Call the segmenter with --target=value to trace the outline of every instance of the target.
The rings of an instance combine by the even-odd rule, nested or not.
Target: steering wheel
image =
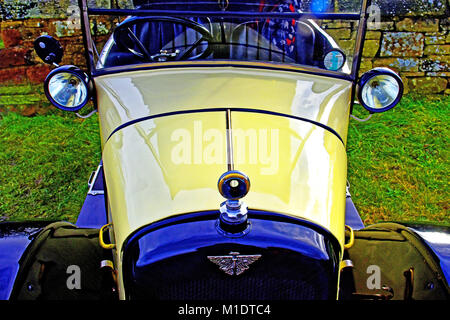
[[[213,37],[209,30],[200,24],[194,21],[186,19],[174,17],[132,17],[119,24],[114,31],[113,38],[117,45],[127,50],[137,57],[146,61],[165,61],[169,59],[176,60],[193,60],[205,58],[211,54],[211,44]],[[164,50],[164,44],[161,44],[162,46],[159,53],[152,55],[147,48],[141,41],[135,33],[133,28],[140,24],[151,23],[170,23],[183,26],[186,34],[190,28],[201,36],[193,44],[184,43],[185,50],[183,51],[169,52],[169,50]],[[204,42],[208,43],[206,49],[199,53],[193,56],[190,56],[192,52]],[[175,39],[170,40],[175,42]]]

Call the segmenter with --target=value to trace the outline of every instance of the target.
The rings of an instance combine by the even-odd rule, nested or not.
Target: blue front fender
[[[433,252],[439,261],[440,266],[448,284],[450,284],[450,227],[446,226],[442,226],[421,224],[405,224],[408,228],[415,232],[428,246]]]
[[[32,222],[6,222],[0,223],[0,300],[9,300],[20,266],[20,261],[24,254],[36,235],[38,235],[43,228],[53,222],[51,221],[36,221]]]

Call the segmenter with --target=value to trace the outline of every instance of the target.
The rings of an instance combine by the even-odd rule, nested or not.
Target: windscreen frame
[[[368,8],[372,0],[361,0],[361,8],[359,13],[316,13],[308,12],[294,13],[272,12],[243,12],[221,11],[156,10],[116,9],[89,8],[86,0],[78,0],[80,11],[80,17],[82,28],[83,41],[86,49],[85,54],[88,74],[93,77],[121,72],[141,70],[146,69],[180,67],[184,62],[144,63],[138,67],[134,66],[132,68],[128,65],[117,67],[97,69],[94,57],[96,48],[90,25],[90,16],[94,15],[119,16],[143,16],[208,17],[249,18],[268,18],[298,19],[302,18],[319,19],[334,19],[354,21],[359,21],[358,26],[358,30],[355,43],[355,47],[350,74],[301,65],[285,65],[273,63],[267,61],[255,63],[242,61],[222,61],[218,60],[214,65],[260,68],[295,71],[332,77],[347,80],[356,84],[359,74],[359,69],[361,62],[368,17]],[[212,66],[208,61],[196,61],[195,65],[201,66],[203,65]],[[192,67],[194,63],[190,62],[188,65]]]

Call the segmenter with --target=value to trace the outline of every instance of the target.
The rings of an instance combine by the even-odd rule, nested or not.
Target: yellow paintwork
[[[208,142],[226,146],[226,131],[225,112],[215,112],[213,113],[201,113],[163,117],[145,121],[123,129],[112,136],[105,146],[103,152],[103,161],[107,186],[110,219],[113,223],[113,232],[111,237],[116,245],[115,254],[115,263],[118,273],[119,292],[123,300],[121,249],[124,241],[137,228],[172,215],[204,210],[216,209],[223,200],[217,189],[217,180],[227,169],[226,149],[218,150],[208,147]],[[196,137],[201,137],[200,142]],[[180,146],[185,147],[183,151]]]
[[[336,130],[345,141],[347,134],[349,107],[351,96],[351,82],[343,80],[295,72],[255,69],[247,69],[235,67],[220,67],[204,68],[187,67],[178,69],[145,70],[121,73],[96,77],[95,81],[101,122],[101,134],[103,143],[115,128],[128,121],[151,115],[184,110],[211,108],[247,108],[268,110],[302,117],[320,122]]]
[[[204,210],[217,209],[223,200],[217,189],[217,180],[227,169],[226,148],[218,151],[214,160],[208,161],[207,156],[215,151],[207,147],[214,141],[224,141],[220,144],[226,147],[226,130],[225,111],[165,117],[144,121],[124,129],[113,135],[104,148],[103,157],[111,216],[114,226],[117,248],[120,251],[123,240],[133,231],[142,226],[172,215]],[[185,152],[179,148],[187,139],[191,141]],[[211,142],[205,141],[195,141],[194,137],[211,138]],[[200,153],[201,157],[196,156]]]
[[[218,210],[223,198],[216,187],[219,177],[228,170],[229,155],[236,170],[240,170],[249,176],[251,183],[250,191],[244,199],[249,208],[277,212],[309,220],[329,230],[344,247],[345,195],[347,164],[344,144],[330,131],[308,122],[275,115],[238,111],[233,108],[261,109],[294,115],[320,122],[334,128],[346,142],[350,101],[351,83],[341,80],[296,73],[226,68],[201,69],[201,67],[175,70],[140,71],[104,76],[95,79],[97,90],[101,123],[103,158],[109,205],[109,219],[113,224],[112,233],[120,294],[123,299],[121,256],[122,245],[129,235],[142,226],[174,215],[203,210]],[[128,121],[152,115],[176,111],[209,108],[231,108],[230,117],[231,132],[227,132],[227,111],[185,113],[148,119],[123,128],[107,139],[116,127]],[[227,141],[231,133],[232,155],[228,154]]]
[[[345,147],[337,137],[328,131],[318,126],[302,121],[272,115],[241,112],[232,112],[232,121],[234,169],[241,171],[249,176],[251,183],[250,191],[244,199],[249,208],[283,213],[310,220],[332,232],[342,245],[344,240],[345,202],[345,192],[347,167]],[[253,138],[254,142],[250,143]]]

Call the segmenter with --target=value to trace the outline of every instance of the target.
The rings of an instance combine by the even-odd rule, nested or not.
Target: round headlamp
[[[327,52],[323,57],[323,62],[325,69],[333,71],[337,71],[341,69],[344,65],[346,61],[346,57],[343,51],[339,49],[333,48],[333,49]]]
[[[91,97],[91,87],[90,80],[87,74],[77,67],[73,66],[63,66],[53,70],[47,77],[44,83],[44,90],[47,97],[54,106],[62,110],[69,111],[77,111],[84,107]]]
[[[392,108],[400,102],[404,89],[402,80],[396,73],[389,69],[385,68],[375,68],[362,75],[358,84],[358,90],[357,88],[359,102],[369,111],[373,113],[377,113],[386,111]]]
[[[230,171],[223,174],[219,179],[218,183],[218,187],[219,191],[223,197],[229,200],[237,200],[243,198],[248,192],[250,188],[250,180],[246,175],[239,171]]]

